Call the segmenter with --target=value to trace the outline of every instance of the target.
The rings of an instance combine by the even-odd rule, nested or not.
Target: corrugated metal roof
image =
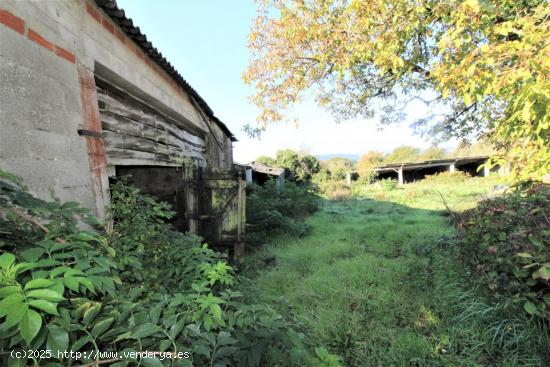
[[[433,160],[418,162],[394,163],[376,167],[374,170],[377,172],[389,171],[401,168],[406,169],[414,169],[430,167],[442,166],[454,163],[457,164],[464,164],[487,160],[490,156],[478,156],[474,157],[454,158],[445,159]]]
[[[193,97],[204,111],[231,139],[231,141],[238,141],[235,137],[224,123],[215,116],[212,110],[205,101],[178,72],[171,64],[152,44],[140,30],[140,28],[134,25],[132,19],[126,17],[124,10],[119,8],[115,0],[95,0],[95,2],[124,32],[131,39],[158,65],[169,74],[171,78],[175,81],[188,93]]]
[[[282,168],[272,167],[267,165],[260,162],[252,161],[247,166],[251,167],[253,170],[261,173],[278,176],[284,173],[285,170]]]

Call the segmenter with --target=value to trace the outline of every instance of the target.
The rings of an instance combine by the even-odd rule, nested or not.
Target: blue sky
[[[406,123],[397,123],[379,131],[376,121],[356,120],[337,124],[329,114],[312,103],[305,103],[294,110],[292,115],[298,117],[299,125],[282,123],[269,126],[260,140],[250,138],[241,130],[246,123],[255,124],[256,109],[247,99],[254,91],[245,85],[241,77],[248,63],[247,38],[256,10],[253,0],[117,0],[118,4],[156,47],[207,102],[219,118],[226,123],[239,140],[234,146],[235,161],[248,162],[260,155],[273,155],[277,149],[290,148],[307,151],[313,154],[362,154],[369,150],[388,151],[401,144],[407,144],[422,148],[429,147],[429,142],[413,134]],[[429,112],[421,102],[409,105],[406,111],[411,118]],[[452,147],[455,142],[449,142],[443,147]]]

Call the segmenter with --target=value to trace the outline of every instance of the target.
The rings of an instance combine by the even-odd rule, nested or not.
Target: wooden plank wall
[[[188,160],[192,160],[198,165],[203,167],[206,163],[206,143],[204,139],[185,130],[166,118],[136,101],[117,95],[98,86],[98,99],[103,131],[103,138],[106,150],[108,165],[144,165],[167,166],[180,166]]]

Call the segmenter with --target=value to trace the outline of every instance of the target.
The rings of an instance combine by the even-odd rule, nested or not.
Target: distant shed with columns
[[[245,178],[247,185],[255,184],[260,185],[264,185],[269,179],[275,180],[277,186],[281,186],[284,184],[285,176],[285,170],[282,168],[272,167],[268,165],[264,164],[260,162],[253,161],[248,164],[239,164],[245,171]]]
[[[450,172],[461,171],[469,174],[472,176],[487,176],[492,172],[503,172],[505,168],[497,167],[490,169],[486,166],[480,167],[489,160],[489,156],[476,156],[478,157],[455,158],[417,162],[397,163],[375,167],[374,171],[378,179],[388,179],[386,178],[396,179],[400,185],[422,179],[429,175],[444,172]],[[359,171],[352,171],[347,174],[347,180],[348,184],[357,179],[359,176]]]

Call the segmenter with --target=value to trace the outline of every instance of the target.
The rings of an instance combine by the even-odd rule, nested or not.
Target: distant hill
[[[333,158],[344,158],[356,161],[360,158],[360,154],[342,154],[335,153],[331,154],[324,154],[316,155],[318,159],[322,161],[327,160]]]

